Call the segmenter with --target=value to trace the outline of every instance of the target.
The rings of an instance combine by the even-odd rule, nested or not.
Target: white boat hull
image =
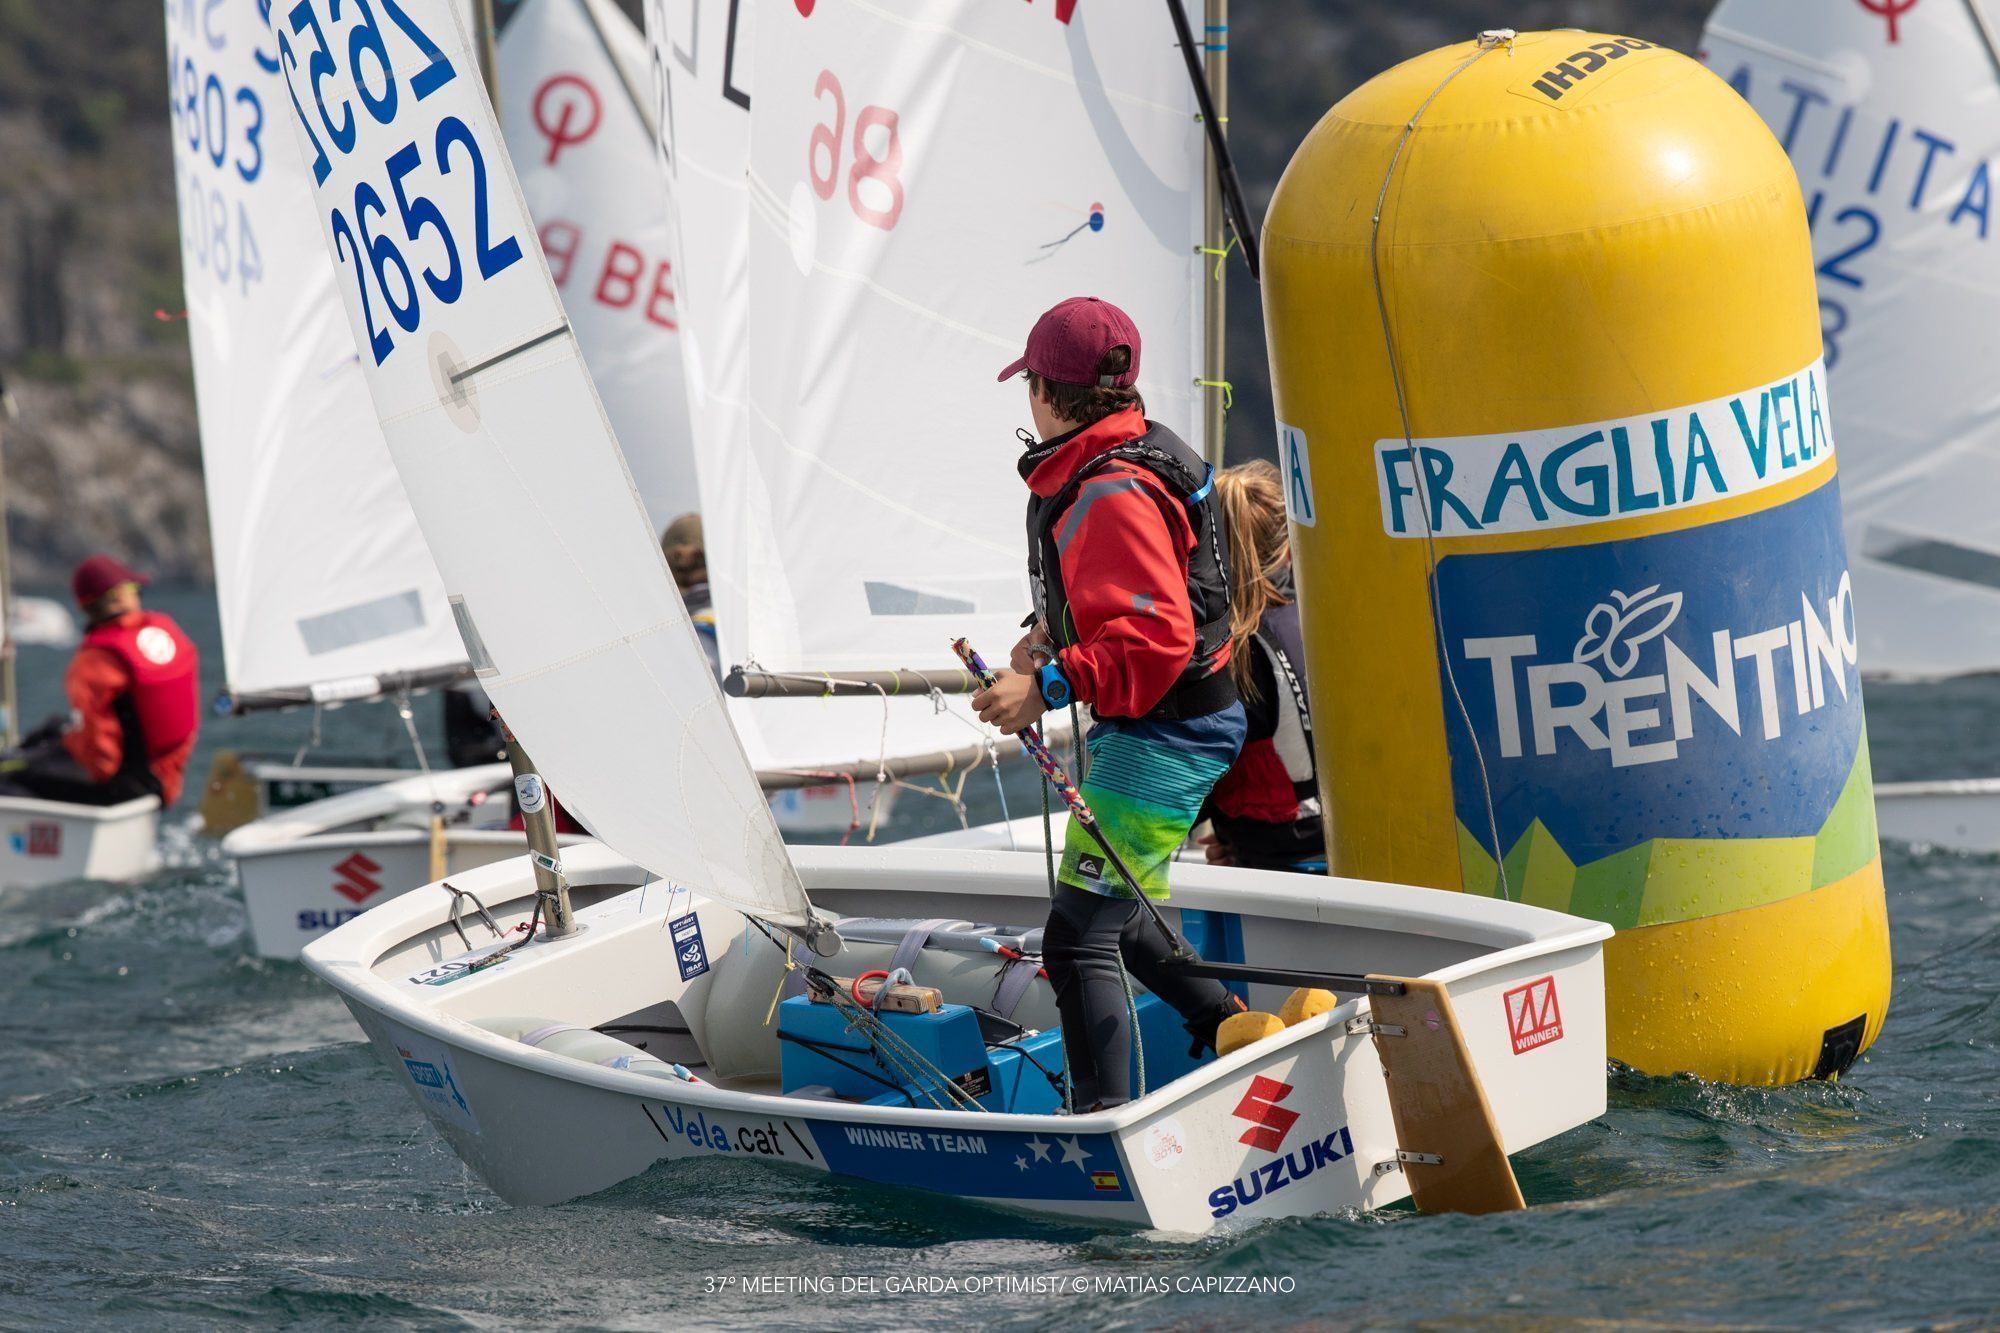
[[[160,863],[156,845],[160,810],[159,800],[149,796],[115,805],[96,807],[18,797],[0,797],[0,888],[30,887],[72,880],[128,881],[154,873]]]
[[[434,799],[446,803],[445,864],[448,876],[525,854],[524,835],[504,826],[510,812],[507,791],[510,769],[502,763],[425,775],[415,774],[279,812],[232,831],[223,841],[223,851],[235,863],[244,898],[253,953],[269,960],[295,960],[306,943],[384,902],[432,880],[430,816]]]
[[[2000,853],[2000,778],[1881,784],[1875,790],[1879,834],[1882,838],[1961,852]]]
[[[1392,1124],[1381,1066],[1368,1037],[1347,1034],[1358,1000],[1204,1066],[1113,1111],[1068,1117],[916,1109],[776,1096],[775,1082],[714,1076],[692,1084],[554,1054],[477,1025],[500,1015],[554,1014],[590,1026],[670,1011],[686,1021],[690,1054],[710,1054],[743,1037],[743,1003],[761,1017],[772,988],[720,980],[759,948],[736,913],[660,883],[634,888],[639,869],[592,843],[566,854],[585,932],[568,942],[532,945],[485,971],[454,970],[463,946],[445,922],[446,894],[413,893],[344,926],[307,949],[305,964],[337,989],[390,1067],[447,1140],[499,1195],[516,1204],[551,1204],[601,1190],[665,1160],[755,1158],[884,1184],[937,1189],[964,1199],[1115,1224],[1200,1232],[1221,1221],[1379,1207],[1407,1196],[1404,1176],[1375,1170],[1401,1147]],[[1239,913],[1245,949],[1262,965],[1433,975],[1446,983],[1507,1151],[1521,1151],[1602,1114],[1605,1098],[1601,925],[1531,908],[1395,886],[1190,867],[1176,873],[1176,906]],[[839,912],[1039,924],[1047,909],[1039,856],[876,849],[798,848],[793,856],[817,906]],[[1544,982],[1560,994],[1560,1035],[1518,1053],[1503,995]],[[456,881],[497,905],[503,928],[524,919],[531,887],[524,863],[479,870]],[[675,980],[692,917],[700,971]],[[1250,1003],[1274,1010],[1282,993],[1257,985]]]
[[[852,786],[842,783],[778,790],[770,794],[769,803],[780,832],[788,837],[840,835],[857,826],[865,830],[872,821],[878,825],[892,817],[899,791],[894,786],[882,787],[872,781],[856,781]]]

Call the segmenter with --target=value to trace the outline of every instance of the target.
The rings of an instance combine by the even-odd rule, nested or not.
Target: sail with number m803
[[[321,220],[384,435],[457,614],[468,653],[486,689],[557,795],[601,840],[657,873],[772,921],[803,927],[811,912],[755,779],[728,724],[714,677],[665,568],[660,549],[572,336],[490,111],[468,43],[444,0],[302,1],[272,21]]]
[[[1878,675],[1935,677],[2000,669],[2000,395],[1994,388],[1995,329],[2000,326],[2000,227],[1992,179],[2000,163],[2000,50],[1994,42],[2000,7],[1982,24],[1976,0],[1883,4],[1878,0],[1725,0],[1704,31],[1704,59],[1751,103],[1778,136],[1798,172],[1813,236],[1830,384],[1840,418],[1839,468],[1863,672]]]
[[[220,6],[170,0],[166,13],[173,146],[182,238],[182,263],[228,690],[241,704],[371,696],[398,680],[437,681],[462,672],[464,657],[434,565],[394,473],[361,377],[335,274],[316,232],[305,170],[287,121],[291,114],[273,35],[254,4]]]

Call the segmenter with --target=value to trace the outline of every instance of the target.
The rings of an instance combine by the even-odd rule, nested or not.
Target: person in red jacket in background
[[[72,712],[65,723],[59,720],[38,729],[0,775],[0,791],[80,804],[110,805],[152,794],[171,807],[181,792],[185,767],[196,741],[200,719],[198,653],[194,644],[169,616],[143,609],[139,593],[146,579],[110,556],[94,555],[78,564],[71,587],[90,624],[67,671],[64,684]]]
[[[1044,942],[1044,963],[1056,993],[1075,1110],[1109,1107],[1130,1100],[1130,1027],[1125,970],[1180,1014],[1199,1046],[1213,1047],[1219,1023],[1242,1007],[1220,984],[1165,966],[1170,947],[1135,899],[1134,889],[1165,901],[1168,863],[1186,838],[1209,791],[1235,760],[1245,735],[1245,716],[1229,668],[1230,603],[1226,538],[1212,499],[1213,470],[1171,431],[1146,419],[1137,381],[1141,345],[1137,329],[1123,310],[1096,298],[1072,298],[1047,311],[1033,327],[1024,356],[1001,373],[1003,381],[1025,371],[1036,432],[1017,466],[1031,493],[1028,509],[1029,570],[1035,599],[1035,627],[1014,649],[1010,668],[971,700],[981,719],[1010,734],[1073,702],[1088,705],[1097,720],[1087,735],[1088,765],[1079,788],[1137,885],[1126,884],[1084,827],[1071,819]]]

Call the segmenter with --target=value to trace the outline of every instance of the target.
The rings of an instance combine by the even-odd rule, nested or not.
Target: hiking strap
[[[1016,1011],[1041,971],[1040,961],[1031,958],[1007,959],[1002,965],[997,985],[990,1006],[992,1012],[1011,1022]]]
[[[934,918],[917,922],[906,932],[887,966],[888,971],[913,968],[933,933],[952,922],[954,918]]]

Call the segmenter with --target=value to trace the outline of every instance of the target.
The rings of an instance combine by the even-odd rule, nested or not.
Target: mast
[[[1226,375],[1226,222],[1223,199],[1221,166],[1211,138],[1205,157],[1205,182],[1203,236],[1203,264],[1209,270],[1204,317],[1203,453],[1211,467],[1219,469],[1224,466],[1227,406]],[[1203,68],[1218,132],[1226,132],[1228,109],[1228,68],[1227,64],[1228,0],[1206,0]]]
[[[493,0],[474,0],[473,8],[477,31],[474,35],[478,63],[488,98],[497,115],[499,104],[498,64],[495,43],[496,25]]]
[[[13,419],[16,409],[14,398],[0,381],[0,747],[11,749],[19,743],[19,731],[10,544],[6,519],[7,490],[4,467],[4,443],[5,423]]]
[[[659,130],[656,118],[648,102],[633,81],[630,72],[613,47],[596,6],[596,0],[575,0],[626,96],[645,129],[648,139],[657,142]]]
[[[1258,244],[1226,137],[1227,69],[1227,0],[1205,0],[1206,37],[1199,55],[1181,0],[1167,0],[1167,7],[1193,88],[1207,145],[1203,256],[1214,260],[1207,292],[1204,332],[1204,453],[1212,466],[1222,466],[1224,428],[1229,394],[1223,375],[1225,331],[1224,272],[1228,250],[1239,245],[1252,282],[1260,280]],[[1233,244],[1225,240],[1226,232],[1234,232]]]
[[[542,900],[546,938],[553,941],[574,934],[577,929],[560,858],[560,852],[548,790],[519,741],[495,711],[494,716],[501,723],[516,794],[530,851],[538,897]]]

